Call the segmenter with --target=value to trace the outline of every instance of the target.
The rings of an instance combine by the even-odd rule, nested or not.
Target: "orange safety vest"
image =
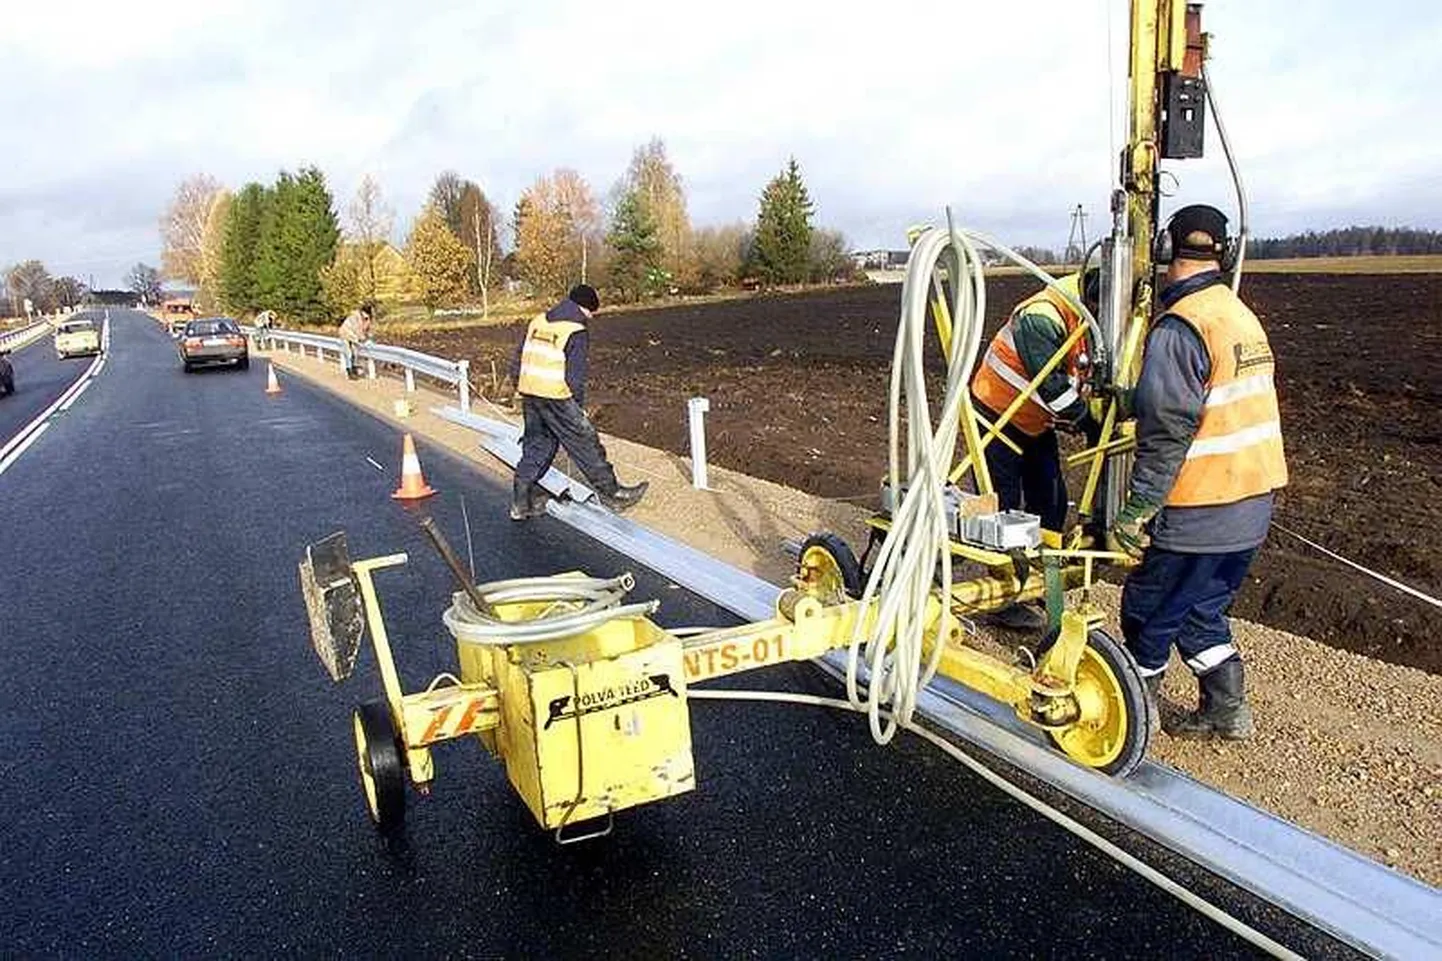
[[[1024,391],[1033,378],[1026,371],[1015,344],[1013,326],[1017,319],[1038,307],[1050,310],[1061,322],[1068,336],[1086,321],[1064,296],[1049,285],[1041,291],[1018,304],[1007,321],[992,340],[971,382],[971,391],[980,402],[999,415]],[[1069,351],[1065,364],[1070,387],[1049,406],[1035,391],[1016,411],[1008,423],[1029,436],[1038,436],[1053,427],[1056,415],[1075,402],[1087,388],[1084,383],[1090,364],[1087,349],[1087,339],[1085,335],[1076,340]],[[1060,279],[1058,283],[1079,300],[1079,275],[1073,274]]]
[[[1165,312],[1182,318],[1203,340],[1211,363],[1199,427],[1165,504],[1171,508],[1230,504],[1283,487],[1288,481],[1274,377],[1275,361],[1265,332],[1255,314],[1225,285],[1218,283],[1184,297]]]
[[[565,379],[566,370],[565,345],[574,333],[585,329],[585,325],[572,321],[550,321],[542,314],[533,319],[528,326],[523,345],[517,387],[518,393],[529,396],[556,399],[569,399],[573,395]]]

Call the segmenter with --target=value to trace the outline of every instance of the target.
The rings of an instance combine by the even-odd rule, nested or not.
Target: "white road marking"
[[[0,474],[4,473],[49,427],[49,423],[42,423],[39,428],[30,433],[19,445],[0,461]]]

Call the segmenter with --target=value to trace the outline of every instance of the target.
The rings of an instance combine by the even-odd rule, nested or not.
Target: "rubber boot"
[[[599,495],[602,502],[608,509],[618,513],[625,511],[640,501],[649,487],[649,481],[643,481],[637,484],[629,486],[619,485],[614,492],[607,494],[603,493]]]
[[[1161,719],[1162,715],[1161,694],[1165,672],[1151,675],[1143,675],[1143,679],[1146,695],[1150,702],[1151,734],[1155,735],[1162,727]]]
[[[1243,663],[1239,658],[1232,658],[1208,672],[1199,676],[1200,705],[1198,710],[1175,720],[1165,729],[1171,736],[1187,739],[1209,739],[1242,740],[1249,738],[1255,731],[1254,717],[1246,701]]]
[[[523,521],[544,514],[544,504],[538,505],[537,491],[534,484],[522,484],[516,481],[513,485],[513,495],[510,510],[510,518],[514,521]]]

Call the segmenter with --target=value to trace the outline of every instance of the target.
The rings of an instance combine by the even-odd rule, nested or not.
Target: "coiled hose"
[[[619,602],[634,586],[634,577],[627,573],[612,579],[585,577],[535,577],[504,580],[477,585],[476,592],[488,609],[478,609],[467,592],[457,592],[450,607],[443,612],[442,621],[457,640],[486,645],[506,645],[536,643],[553,640],[594,629],[613,619],[651,615],[659,606],[659,600],[625,604]],[[535,617],[522,621],[508,621],[497,616],[493,610],[496,605],[520,602],[550,602],[551,606]]]
[[[1065,295],[1093,330],[1093,344],[1105,345],[1094,316],[1052,276],[1012,249],[983,234],[950,226],[925,228],[914,242],[903,285],[901,313],[893,359],[889,399],[888,477],[899,502],[861,596],[864,605],[876,601],[876,620],[858,618],[850,643],[846,677],[847,696],[852,706],[866,711],[874,740],[887,744],[899,727],[910,727],[918,695],[935,675],[943,645],[936,643],[925,657],[928,602],[936,583],[952,583],[951,539],[944,496],[955,454],[963,400],[980,350],[986,303],[981,247],[990,249]],[[951,332],[945,391],[934,423],[925,382],[924,353],[932,295],[949,313]],[[953,614],[944,602],[932,635],[941,640],[950,636]],[[859,672],[864,662],[870,675],[864,692],[860,691]],[[950,289],[940,281],[944,270]]]

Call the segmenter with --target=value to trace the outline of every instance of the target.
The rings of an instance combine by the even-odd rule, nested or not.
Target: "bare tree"
[[[455,171],[447,170],[437,176],[429,197],[430,204],[435,208],[457,239],[463,239],[468,235],[469,231],[461,209],[467,183]]]
[[[160,229],[163,243],[162,268],[166,277],[199,287],[203,277],[205,227],[215,198],[221,187],[218,181],[206,174],[197,174],[181,182],[160,223]]]
[[[34,308],[43,311],[46,307],[51,291],[51,279],[48,271],[40,260],[28,260],[13,266],[6,272],[6,284],[13,302],[13,312],[18,315],[25,313],[24,302],[29,300]]]
[[[393,225],[393,211],[384,201],[378,184],[370,174],[366,174],[359,185],[355,196],[348,210],[350,239],[360,248],[362,297],[376,298],[378,287],[376,261],[389,239]]]
[[[154,304],[159,302],[162,296],[161,275],[157,269],[144,263],[138,263],[126,274],[126,281],[128,288],[133,292],[146,304]]]

